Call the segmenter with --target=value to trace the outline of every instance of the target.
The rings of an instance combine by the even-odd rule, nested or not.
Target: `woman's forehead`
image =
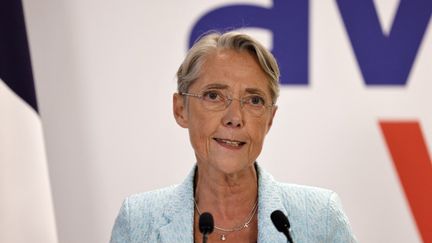
[[[268,78],[255,58],[247,52],[245,51],[223,50],[225,51],[215,52],[209,55],[201,68],[199,77],[192,86],[199,89],[207,89],[211,88],[225,90],[249,92],[262,92],[267,94],[269,83]]]
[[[222,82],[216,82],[214,83],[210,83],[201,87],[200,86],[201,90],[215,90],[232,91],[236,91],[236,89],[245,93],[266,95],[265,88],[260,87],[256,87],[253,85],[249,86],[245,85],[236,85],[239,87],[233,87],[229,84]]]

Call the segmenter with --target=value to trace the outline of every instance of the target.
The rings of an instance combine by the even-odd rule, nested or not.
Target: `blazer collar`
[[[276,210],[280,210],[287,215],[287,211],[284,206],[283,202],[280,195],[281,195],[280,189],[277,185],[277,183],[270,174],[265,171],[257,164],[256,165],[258,176],[258,216],[258,243],[267,243],[282,242],[286,242],[286,237],[276,229],[271,220],[270,216],[272,212]]]
[[[160,234],[161,242],[173,242],[174,238],[178,242],[193,242],[194,209],[193,194],[194,196],[193,187],[193,181],[195,173],[196,165],[193,170],[189,173],[185,180],[179,185],[175,187],[169,202],[163,214],[166,219],[168,223],[160,228]]]
[[[196,165],[183,182],[183,183],[175,187],[167,207],[164,213],[164,217],[166,218],[168,223],[160,228],[160,235],[162,242],[170,242],[170,239],[178,239],[178,242],[193,242],[194,209],[193,194],[193,182],[195,174]],[[256,163],[256,167],[258,174],[258,243],[264,243],[285,242],[286,238],[283,234],[277,231],[270,218],[271,213],[275,210],[280,210],[286,214],[287,212],[280,196],[279,187],[270,174],[266,172]]]

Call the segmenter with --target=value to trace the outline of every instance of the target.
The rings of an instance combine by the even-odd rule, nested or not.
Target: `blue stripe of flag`
[[[33,77],[25,24],[22,4],[21,0],[1,0],[0,3],[0,77],[10,88],[36,111],[38,111]]]

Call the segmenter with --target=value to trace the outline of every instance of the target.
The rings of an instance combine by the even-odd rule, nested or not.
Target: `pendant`
[[[226,238],[224,234],[221,235],[221,240],[224,241],[226,240]]]
[[[247,222],[244,226],[244,228],[248,228],[248,224]]]

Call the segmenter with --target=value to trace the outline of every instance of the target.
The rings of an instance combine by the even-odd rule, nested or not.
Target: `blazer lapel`
[[[169,204],[165,210],[163,214],[167,219],[167,224],[159,228],[159,235],[162,242],[193,242],[194,209],[193,196],[193,180],[195,172],[195,167],[194,167],[182,184],[178,185],[175,189],[172,196]]]
[[[184,182],[176,187],[171,198],[171,200],[163,214],[168,223],[160,227],[159,231],[159,235],[161,242],[193,242],[194,207],[193,198],[193,180],[195,173],[195,166]],[[280,196],[279,188],[276,184],[271,175],[267,173],[257,165],[258,176],[258,206],[258,243],[265,243],[286,242],[286,238],[283,234],[277,231],[270,218],[271,213],[275,210],[280,210],[287,215],[287,210],[284,205]]]
[[[271,175],[264,171],[257,164],[258,178],[258,196],[259,200],[258,217],[258,243],[265,243],[286,242],[286,237],[276,229],[272,222],[270,217],[271,213],[275,210],[280,210],[287,215],[287,211],[284,206],[284,205],[280,196],[279,188],[276,184]]]

